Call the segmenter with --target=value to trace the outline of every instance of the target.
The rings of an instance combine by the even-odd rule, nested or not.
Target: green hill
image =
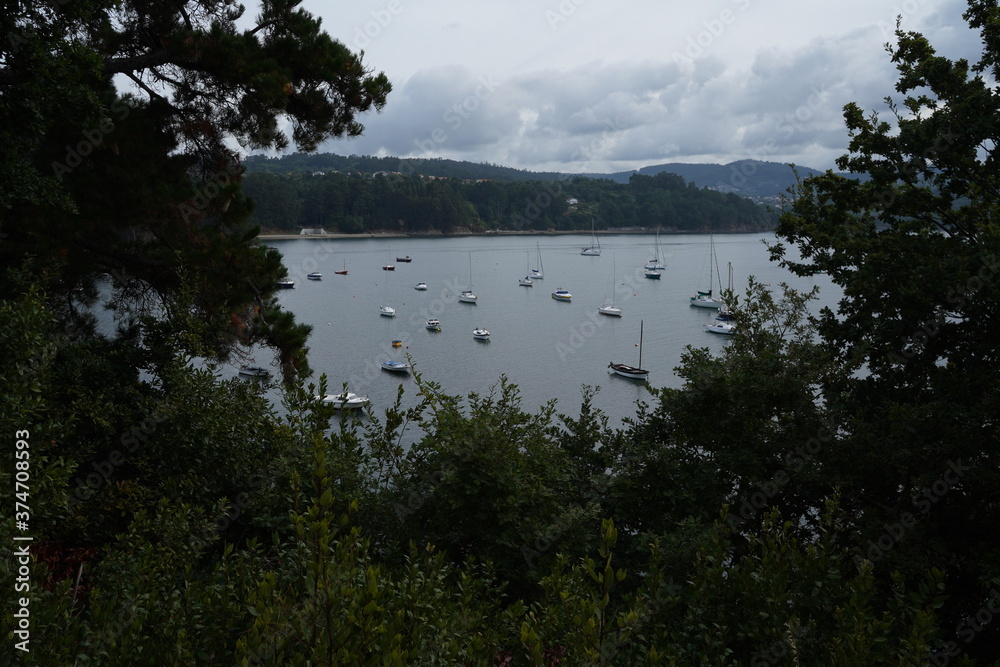
[[[771,201],[786,193],[795,182],[795,170],[802,178],[821,173],[815,169],[800,166],[792,167],[784,163],[749,160],[741,160],[725,164],[666,163],[623,172],[570,174],[554,172],[536,172],[486,163],[477,163],[437,158],[431,159],[361,156],[342,156],[330,153],[316,154],[295,153],[281,157],[251,156],[244,161],[248,173],[271,173],[279,175],[306,175],[318,172],[369,175],[378,173],[428,176],[474,180],[485,179],[500,181],[542,181],[569,180],[576,177],[610,180],[617,183],[627,183],[634,173],[652,176],[664,172],[676,174],[695,186],[730,193],[760,201]]]

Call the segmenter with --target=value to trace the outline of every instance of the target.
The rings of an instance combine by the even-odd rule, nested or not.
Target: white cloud
[[[347,43],[365,41],[367,64],[390,75],[396,86],[382,115],[365,116],[366,136],[323,146],[332,151],[488,161],[521,168],[567,172],[625,170],[666,161],[728,161],[749,157],[829,169],[848,146],[841,108],[852,100],[868,110],[883,109],[882,98],[893,93],[895,71],[883,47],[895,26],[895,14],[903,14],[903,29],[926,29],[932,43],[940,39],[944,55],[976,56],[960,14],[966,5],[958,0],[900,0],[899,6],[850,0],[807,7],[782,0],[767,4],[747,0],[713,0],[697,5],[641,0],[622,6],[583,0],[566,0],[460,3],[449,0],[430,9],[405,0],[384,0],[344,9],[336,34]]]

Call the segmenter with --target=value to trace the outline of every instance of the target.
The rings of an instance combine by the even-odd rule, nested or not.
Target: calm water
[[[643,321],[642,367],[649,369],[651,386],[680,386],[674,370],[686,345],[721,350],[729,340],[704,330],[716,312],[688,306],[689,296],[709,285],[709,237],[704,235],[660,236],[661,257],[666,267],[661,280],[644,279],[642,265],[653,256],[654,236],[601,236],[601,257],[580,256],[579,250],[591,240],[588,235],[575,236],[471,237],[267,241],[280,250],[297,287],[280,293],[281,304],[314,329],[310,342],[310,362],[316,373],[327,373],[332,388],[348,382],[350,390],[370,397],[377,411],[393,402],[400,382],[407,391],[405,404],[417,402],[414,379],[382,371],[380,360],[405,358],[406,353],[425,378],[438,382],[448,394],[486,393],[503,373],[520,388],[524,408],[531,411],[554,397],[560,412],[576,415],[583,385],[600,387],[595,401],[616,423],[635,412],[635,402],[648,396],[641,384],[608,373],[608,362],[638,364],[640,325]],[[768,234],[715,236],[715,248],[725,284],[727,262],[734,266],[734,288],[741,294],[751,273],[763,284],[785,282],[804,289],[820,283],[827,304],[833,291],[826,276],[800,279],[770,263],[762,240],[774,238]],[[537,242],[546,276],[529,288],[517,285],[530,267],[537,268]],[[621,319],[597,314],[597,309],[613,296],[623,313]],[[470,285],[479,298],[476,305],[457,302],[457,293]],[[552,290],[565,287],[574,296],[569,304],[551,299]],[[490,342],[475,341],[471,334],[479,326],[491,331]],[[427,331],[424,325],[429,316],[442,320],[441,332]],[[380,304],[396,307],[396,318],[379,316]],[[304,279],[309,271],[323,272],[322,282]],[[426,282],[428,291],[414,290],[416,282]],[[380,269],[387,262],[397,266],[392,273]],[[400,348],[390,346],[395,338],[404,341]],[[409,254],[412,263],[394,261]],[[348,275],[334,275],[346,264]],[[258,364],[271,361],[260,354]]]

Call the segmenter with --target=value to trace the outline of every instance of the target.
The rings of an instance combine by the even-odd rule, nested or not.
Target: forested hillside
[[[301,228],[323,228],[329,232],[358,233],[384,230],[409,233],[444,233],[497,230],[590,230],[592,223],[600,230],[638,228],[671,231],[760,231],[772,228],[776,217],[766,208],[740,197],[695,187],[674,174],[662,173],[653,176],[635,175],[625,184],[579,177],[566,181],[547,181],[438,178],[401,174],[351,175],[337,173],[281,176],[264,172],[247,173],[242,187],[254,206],[253,220],[266,230],[297,231]]]

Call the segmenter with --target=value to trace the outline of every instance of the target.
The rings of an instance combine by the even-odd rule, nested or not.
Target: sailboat
[[[612,373],[631,379],[648,380],[649,371],[641,368],[642,350],[643,324],[641,320],[640,325],[639,358],[639,366],[635,367],[625,364],[608,363]]]
[[[712,283],[713,285],[713,273],[714,265],[717,261],[714,248],[714,236],[710,236],[710,260],[709,258],[710,270],[709,289],[706,291],[699,290],[696,295],[690,298],[690,305],[696,307],[705,308],[718,309],[725,304],[720,298],[713,296]]]
[[[662,263],[659,240],[659,228],[657,228],[655,241],[654,256],[651,260],[644,265],[644,269],[648,271],[655,271],[664,270],[666,266]],[[648,274],[647,277],[651,277]]]
[[[519,280],[518,284],[521,286],[525,286],[532,287],[533,285],[530,268],[525,277]],[[526,253],[526,268],[529,264],[528,252]]]
[[[705,325],[707,332],[725,335],[734,335],[736,331],[736,325],[734,316],[729,311],[724,304],[719,310],[718,315],[713,323]],[[731,261],[728,265],[728,272],[729,276],[728,285],[728,289],[731,294],[733,286],[732,271]]]
[[[349,272],[346,268],[346,257],[344,260],[343,268],[344,269],[335,271],[334,273],[338,275],[345,275]]]
[[[387,304],[380,305],[380,315],[387,317],[395,317],[396,313],[395,309]],[[387,290],[388,279],[386,279],[383,284],[385,289]]]
[[[478,297],[471,291],[472,283],[472,272],[471,251],[469,254],[470,278],[470,289],[464,290],[459,294],[458,300],[459,302],[476,304]]]
[[[586,256],[601,256],[601,250],[599,241],[594,230],[594,221],[592,217],[592,241],[590,246],[582,248],[580,254]]]
[[[621,317],[622,313],[621,308],[616,306],[614,301],[615,287],[615,268],[614,257],[613,259],[613,266],[611,290],[611,299],[610,303],[604,302],[606,303],[599,308],[599,313],[611,316]]]
[[[529,277],[533,280],[544,279],[544,273],[540,251],[540,246],[536,240],[536,246],[538,265],[538,269],[531,269],[529,273]]]

